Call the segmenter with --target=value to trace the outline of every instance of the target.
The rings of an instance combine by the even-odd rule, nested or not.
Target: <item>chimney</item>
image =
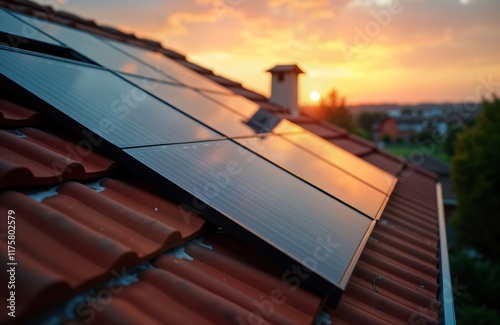
[[[291,64],[289,65],[277,65],[266,72],[271,72],[272,76],[271,89],[271,95],[270,102],[280,105],[288,109],[292,115],[297,116],[301,113],[298,104],[298,75],[304,72],[295,64]]]

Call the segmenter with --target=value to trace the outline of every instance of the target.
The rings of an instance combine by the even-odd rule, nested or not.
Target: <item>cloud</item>
[[[167,25],[166,27],[169,33],[169,34],[178,36],[181,35],[185,35],[189,34],[189,28],[187,25],[199,23],[213,23],[220,19],[216,12],[212,11],[207,11],[202,13],[180,12],[174,13],[167,18]]]
[[[264,93],[268,92],[268,76],[262,71],[275,63],[296,62],[312,73],[301,77],[304,89],[322,90],[334,86],[354,101],[383,100],[384,96],[395,101],[418,97],[433,99],[439,97],[439,89],[443,88],[443,97],[452,98],[452,89],[456,89],[456,93],[468,88],[480,74],[490,71],[500,72],[499,62],[500,43],[496,41],[500,32],[500,0],[469,1],[466,5],[459,0],[329,0],[304,1],[300,0],[191,0],[166,2],[159,0],[146,0],[139,5],[133,0],[111,0],[104,3],[97,0],[89,0],[84,2],[69,2],[63,9],[90,17],[108,25],[123,26],[139,35],[160,40],[165,46],[186,54],[208,68],[232,78],[241,80],[244,84]],[[380,20],[390,3],[397,3],[403,8],[399,14],[391,14],[387,23]],[[371,32],[366,43],[361,45],[356,40],[371,27]],[[346,49],[354,51],[352,56],[346,56]]]

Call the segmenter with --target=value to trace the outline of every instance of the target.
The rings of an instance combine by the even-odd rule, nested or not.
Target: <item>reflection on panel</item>
[[[124,151],[154,171],[208,204],[229,219],[278,249],[301,264],[321,253],[321,259],[315,259],[316,265],[315,272],[329,281],[343,289],[346,283],[345,276],[357,258],[357,253],[361,250],[372,220],[366,217],[302,181],[298,178],[257,156],[229,140],[223,140],[190,144],[128,149]]]
[[[165,104],[124,80],[107,71],[77,64],[14,52],[3,49],[0,53],[0,73],[94,132],[108,139],[112,143],[120,147],[140,146],[158,144],[175,143],[205,139],[221,138],[221,136]]]
[[[257,133],[270,132],[279,120],[271,121],[272,125],[266,124],[270,118],[277,118],[269,112],[262,112],[256,111],[254,116],[260,116],[259,121],[248,120],[243,117],[205,97],[195,90],[182,86],[177,86],[139,77],[127,75],[121,75],[125,78],[143,89],[148,91],[169,104],[222,134],[229,137],[255,136]]]
[[[61,44],[46,35],[39,30],[27,24],[5,11],[0,8],[0,31],[6,33],[22,37],[23,38],[36,40],[42,42],[60,46]],[[9,42],[11,46],[16,47],[16,42],[25,42],[25,40],[13,39]]]
[[[280,123],[273,129],[273,133],[276,134],[296,134],[305,132],[309,132],[303,128],[296,124],[285,119],[282,119]]]
[[[226,88],[208,79],[158,52],[150,51],[115,41],[107,40],[107,42],[127,53],[165,73],[173,79],[177,80],[190,87],[223,93],[227,94],[231,92]]]
[[[279,136],[263,136],[265,137],[237,139],[236,141],[270,161],[291,172],[311,184],[321,189],[340,201],[355,208],[373,218],[378,218],[381,208],[386,204],[386,195],[341,170],[329,163],[317,157]]]
[[[254,115],[255,112],[259,109],[259,105],[253,101],[249,100],[242,96],[232,94],[230,95],[214,93],[206,92],[202,92],[203,95],[214,100],[218,103],[248,118]]]
[[[106,68],[119,71],[167,81],[174,82],[174,80],[156,70],[152,67],[136,60],[128,55],[110,46],[98,38],[87,33],[63,26],[23,15],[17,14],[17,16],[30,23],[34,26],[40,29],[86,57]]]
[[[303,134],[291,135],[282,136],[286,139],[294,143],[334,165],[363,181],[387,195],[390,195],[397,180],[396,178],[356,156],[311,133],[307,132]]]

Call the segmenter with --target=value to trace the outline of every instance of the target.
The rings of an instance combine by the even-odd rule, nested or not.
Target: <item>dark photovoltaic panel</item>
[[[292,142],[338,167],[344,171],[349,173],[384,193],[390,195],[397,181],[395,177],[370,164],[354,155],[309,132],[302,133],[304,134],[287,135],[283,137]]]
[[[152,67],[141,62],[118,50],[107,44],[98,38],[87,33],[74,29],[20,14],[15,15],[24,20],[60,41],[64,44],[83,55],[89,59],[109,69],[143,76],[172,82],[176,81],[161,73]]]
[[[337,201],[294,176],[259,157],[230,140],[197,143],[128,149],[124,151],[154,171],[195,196],[237,224],[300,263],[312,266],[315,272],[333,284],[343,289],[346,285],[347,279],[369,235],[373,220]]]
[[[301,264],[312,268],[315,273],[343,290],[376,221],[380,214],[395,183],[395,178],[296,125],[270,113],[242,97],[233,95],[226,89],[158,53],[138,49],[102,39],[76,30],[22,15],[18,16],[104,68],[100,68],[41,55],[30,55],[22,51],[0,50],[0,72],[9,86],[13,82],[52,106],[41,105],[64,122],[93,131],[121,149],[112,148],[111,154],[149,179],[179,195],[178,200],[186,200],[184,191],[205,202],[218,214],[208,211],[206,216],[238,231],[238,226],[250,233]],[[65,115],[56,115],[54,108]],[[326,251],[318,257],[317,250]]]
[[[228,95],[209,92],[202,92],[203,95],[215,101],[223,106],[228,108],[239,113],[246,117],[250,118],[259,109],[259,105],[254,102],[249,100],[242,96],[232,94]]]
[[[283,134],[281,135],[288,134],[298,134],[302,133],[307,132],[306,130],[296,124],[289,121],[290,120],[282,119],[280,122],[272,131],[275,134]]]
[[[165,73],[172,78],[190,87],[200,89],[229,94],[231,93],[228,89],[202,76],[188,68],[181,65],[173,60],[158,52],[149,51],[147,50],[121,43],[109,40],[105,41],[127,53]]]
[[[89,66],[71,63],[63,60],[56,60],[3,50],[0,54],[0,72],[8,78],[97,134],[105,138],[114,145],[121,147],[143,146],[157,144],[175,143],[220,138],[221,136],[127,82],[110,72]]]
[[[43,33],[39,30],[27,24],[5,11],[0,8],[0,31],[6,33],[13,35],[19,36],[26,39],[31,39],[36,40],[42,42],[60,46],[61,44]],[[20,42],[22,40],[17,40]]]
[[[172,106],[200,121],[216,130],[224,135],[229,137],[252,136],[258,132],[245,122],[249,121],[243,117],[205,97],[195,90],[183,86],[179,86],[158,82],[153,80],[122,74],[123,77],[140,87],[148,91]]]
[[[125,78],[139,87],[147,91],[156,96],[170,105],[185,113],[227,137],[247,137],[262,133],[266,133],[287,134],[304,132],[304,130],[296,125],[286,120],[282,120],[273,114],[265,110],[257,108],[248,118],[231,110],[200,94],[200,92],[184,86],[165,83],[150,79],[126,74],[120,74]]]
[[[238,139],[236,141],[265,158],[291,172],[304,180],[326,192],[338,200],[343,202],[373,218],[378,218],[387,199],[385,194],[341,170],[324,160],[310,153],[279,136],[268,136]]]

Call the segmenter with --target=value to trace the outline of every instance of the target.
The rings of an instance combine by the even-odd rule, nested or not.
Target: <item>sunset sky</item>
[[[471,99],[480,83],[479,79],[492,80],[500,95],[500,0],[317,0],[313,1],[291,0],[196,0],[171,1],[149,0],[142,1],[128,0],[112,1],[45,0],[40,2],[93,19],[102,24],[114,26],[143,37],[158,40],[166,47],[185,54],[188,59],[259,92],[270,95],[270,76],[264,71],[276,64],[297,63],[307,74],[300,77],[300,103],[311,104],[310,94],[316,90],[322,97],[333,87],[346,97],[348,104],[371,103],[406,103],[460,101]]]

